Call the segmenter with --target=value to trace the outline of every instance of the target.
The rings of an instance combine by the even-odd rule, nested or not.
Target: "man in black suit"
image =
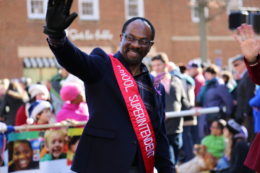
[[[72,22],[76,18],[77,14],[69,12],[73,0],[49,0],[46,18],[46,25],[43,32],[48,35],[48,42],[59,63],[68,71],[84,81],[89,108],[90,118],[81,137],[72,166],[72,170],[81,173],[102,173],[106,172],[121,173],[152,173],[154,165],[160,173],[175,173],[174,165],[171,163],[169,155],[169,146],[165,132],[164,120],[165,116],[164,107],[164,90],[162,86],[158,84],[154,84],[153,79],[150,75],[142,60],[150,50],[153,44],[155,34],[155,30],[153,26],[147,19],[139,17],[130,19],[124,23],[120,37],[120,50],[113,55],[109,55],[99,48],[94,49],[89,55],[83,52],[73,45],[67,38],[64,31]]]

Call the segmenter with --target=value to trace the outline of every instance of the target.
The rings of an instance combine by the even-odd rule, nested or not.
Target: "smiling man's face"
[[[150,50],[152,44],[153,43],[145,45],[141,43],[150,43],[152,34],[151,29],[148,24],[140,20],[136,20],[127,25],[125,32],[120,35],[120,51],[124,58],[127,64],[131,66],[137,65],[141,63],[143,58],[145,57]]]

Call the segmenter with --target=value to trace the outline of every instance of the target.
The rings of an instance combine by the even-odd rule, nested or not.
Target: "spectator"
[[[162,78],[161,82],[164,86],[165,90],[165,94],[166,106],[165,110],[166,112],[171,111],[179,111],[191,108],[191,107],[188,100],[181,80],[178,76],[174,75],[170,75],[170,73],[168,73],[167,65],[168,61],[168,57],[165,53],[161,53],[156,56],[152,58],[152,68],[153,70],[157,75],[164,74],[163,78]],[[181,117],[176,117],[178,118],[174,118],[166,119],[165,122],[166,130],[168,139],[171,146],[173,150],[171,154],[172,161],[176,164],[178,160],[178,155],[181,148],[183,144],[182,136],[183,128],[183,118]]]
[[[7,79],[2,79],[4,80],[0,80],[0,105],[3,103],[4,97],[7,89],[9,85],[9,80]]]
[[[232,112],[233,105],[233,101],[232,97],[227,88],[225,85],[220,84],[217,78],[218,70],[216,66],[215,65],[211,65],[205,69],[205,75],[206,83],[201,89],[197,98],[198,105],[200,105],[205,108],[210,107],[218,106],[221,107],[226,107],[226,114],[220,113],[205,115],[203,115],[199,116],[199,133],[201,138],[208,134],[209,128],[209,126],[214,120],[222,118],[226,119],[229,118]]]
[[[183,149],[182,147],[180,162],[186,162],[190,160],[194,157],[193,150],[193,145],[200,142],[198,138],[197,118],[197,116],[186,116],[184,117],[183,130]],[[179,66],[184,86],[185,91],[188,99],[191,106],[195,106],[195,91],[194,93],[195,86],[195,82],[193,78],[189,75],[187,73],[187,69],[185,65],[181,65]]]
[[[50,98],[49,92],[46,86],[41,84],[34,84],[29,87],[29,94],[30,98],[29,101],[21,106],[20,107],[17,112],[16,114],[16,118],[15,125],[18,126],[22,125],[27,124],[26,120],[27,120],[29,116],[28,111],[30,104],[38,100],[49,100]]]
[[[63,102],[59,95],[61,87],[62,87],[62,81],[63,81],[67,78],[69,74],[64,67],[60,67],[57,74],[52,77],[50,81],[51,86],[50,93],[51,99],[53,103],[54,107],[54,113],[56,114],[61,108],[63,104]]]
[[[257,88],[255,96],[249,100],[249,104],[252,108],[253,109],[254,123],[254,132],[257,133],[260,131],[260,88],[258,85]]]
[[[230,119],[227,123],[226,127],[224,130],[224,134],[226,138],[227,138],[229,142],[228,148],[229,153],[227,152],[226,158],[227,158],[229,166],[227,169],[225,169],[217,171],[217,173],[253,173],[255,172],[251,170],[245,166],[243,164],[249,149],[249,145],[247,142],[247,132],[246,128],[240,125],[239,123],[232,119]]]
[[[2,116],[4,120],[5,123],[9,125],[14,125],[15,123],[16,113],[19,108],[24,102],[28,97],[26,92],[17,81],[11,81],[7,90],[6,91],[3,101],[0,107],[0,116]]]
[[[237,103],[235,113],[235,118],[240,124],[244,124],[246,127],[249,133],[249,141],[252,141],[254,137],[253,123],[252,110],[252,109],[249,104],[249,100],[254,96],[255,86],[255,85],[251,80],[249,77],[246,66],[244,61],[244,57],[242,55],[238,55],[240,56],[236,56],[232,61],[232,64],[234,68],[236,73],[238,86],[237,85],[236,94],[236,101]]]
[[[205,79],[202,73],[203,71],[201,63],[200,63],[196,61],[190,61],[187,66],[188,72],[189,75],[194,79],[195,83],[195,88],[194,93],[195,91],[195,96],[196,98],[198,94],[200,90],[200,89],[205,83]]]
[[[229,92],[233,94],[234,93],[237,86],[237,84],[235,80],[233,78],[232,74],[228,71],[225,70],[221,72],[221,78],[223,79],[224,83],[229,90]]]
[[[66,120],[85,121],[89,120],[88,119],[88,107],[86,103],[84,102],[83,97],[82,91],[79,85],[75,84],[67,84],[63,86],[60,92],[61,97],[64,102],[64,104],[62,108],[58,113],[56,117],[57,122],[63,121]]]
[[[38,101],[33,102],[30,106],[28,110],[29,117],[27,119],[27,124],[36,124],[34,125],[41,124],[48,124],[53,115],[52,112],[52,108],[51,104],[47,101],[42,100],[38,100]]]
[[[210,135],[206,136],[203,138],[201,143],[207,147],[207,151],[213,156],[217,159],[223,157],[225,148],[225,143],[223,134],[223,130],[226,124],[225,120],[221,119],[217,120],[214,120],[211,125],[210,128]]]

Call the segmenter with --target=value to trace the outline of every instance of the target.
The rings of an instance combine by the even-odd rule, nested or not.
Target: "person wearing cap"
[[[201,63],[198,62],[194,60],[191,60],[188,64],[187,66],[188,72],[189,75],[194,79],[195,83],[195,87],[194,92],[195,92],[195,96],[196,98],[198,94],[200,90],[200,89],[205,83],[205,79],[203,75],[203,71]]]
[[[232,64],[236,73],[236,79],[238,84],[236,90],[235,99],[236,103],[235,110],[235,118],[238,122],[242,124],[243,123],[247,127],[249,134],[249,141],[252,141],[254,137],[253,126],[253,116],[252,118],[253,113],[252,109],[249,104],[249,100],[254,96],[255,86],[255,85],[250,78],[248,74],[248,70],[247,70],[243,55],[239,55],[233,58],[232,59]]]
[[[247,141],[248,134],[247,133],[247,129],[243,126],[242,126],[237,122],[233,119],[230,119],[227,123],[225,128],[224,129],[224,135],[227,140],[227,144],[226,148],[225,155],[219,163],[218,168],[219,166],[219,171],[218,169],[217,173],[254,173],[254,171],[243,165],[243,163],[245,159],[249,149],[249,144]]]
[[[62,99],[64,102],[64,104],[61,110],[57,113],[56,117],[56,121],[59,122],[66,120],[85,121],[89,120],[88,119],[88,108],[86,103],[84,102],[82,92],[80,86],[76,84],[74,84],[70,83],[72,84],[67,84],[62,87],[60,91],[60,95]]]
[[[28,109],[30,106],[30,104],[38,100],[49,100],[50,98],[49,92],[46,86],[42,84],[34,84],[30,86],[28,91],[29,93],[30,98],[28,102],[21,106],[18,110],[16,114],[15,125],[18,126],[27,124],[27,122],[26,121],[29,116]]]
[[[27,121],[27,124],[35,124],[33,125],[42,124],[48,124],[50,120],[51,119],[53,114],[52,113],[52,104],[51,106],[50,102],[42,100],[38,100],[30,104],[28,111],[29,116],[26,121]]]

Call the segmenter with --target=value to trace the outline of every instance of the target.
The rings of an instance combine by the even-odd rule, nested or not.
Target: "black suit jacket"
[[[254,96],[255,86],[255,85],[251,80],[249,77],[248,72],[246,72],[243,76],[238,82],[238,87],[237,85],[236,93],[237,103],[235,116],[237,120],[241,121],[239,122],[243,121],[246,116],[252,116],[252,109],[249,104],[249,100]]]
[[[138,168],[141,172],[145,172],[137,140],[121,93],[115,77],[109,57],[102,49],[96,48],[88,55],[74,46],[70,41],[66,40],[65,45],[57,48],[50,46],[58,61],[64,68],[85,82],[86,97],[89,108],[90,117],[82,135],[76,152],[72,167],[72,170],[81,173],[128,173],[135,156],[137,153],[138,161]],[[156,93],[154,97],[156,105],[157,115],[155,119],[151,119],[155,131],[157,144],[155,158],[155,165],[159,173],[170,173],[175,172],[174,167],[170,160],[168,142],[165,134],[164,117],[165,119],[164,104],[164,90],[162,86],[160,86],[160,91],[162,92],[162,96]],[[118,53],[114,56],[117,58],[125,65],[122,55]]]

